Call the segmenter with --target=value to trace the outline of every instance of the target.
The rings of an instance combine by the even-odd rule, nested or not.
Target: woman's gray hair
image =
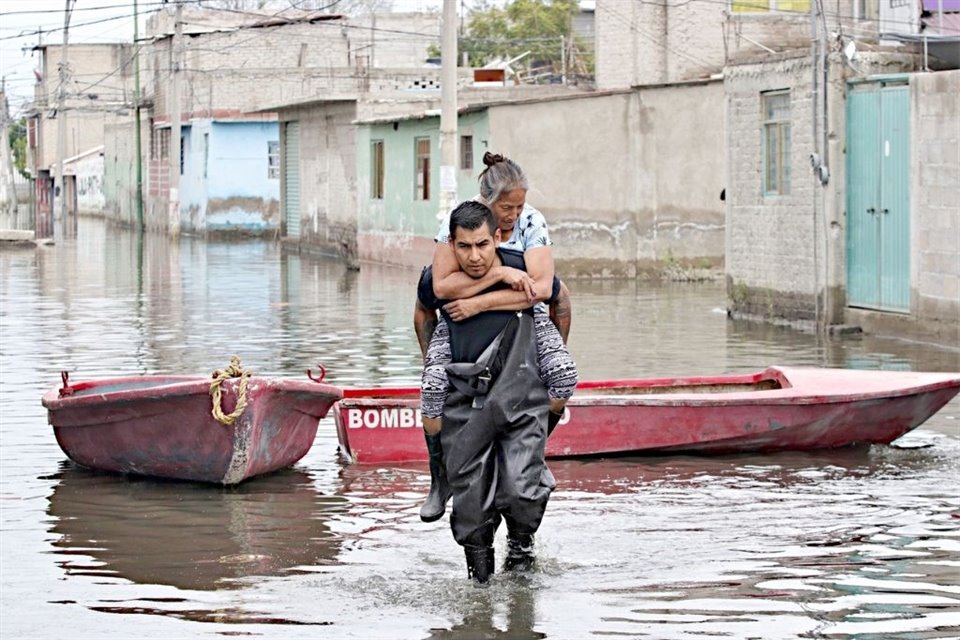
[[[502,155],[486,152],[483,157],[483,163],[487,166],[479,176],[480,190],[480,196],[484,203],[491,207],[505,193],[518,189],[529,191],[529,183],[525,174],[518,164]]]

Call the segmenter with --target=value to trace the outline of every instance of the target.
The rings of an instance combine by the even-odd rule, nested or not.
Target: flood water
[[[351,273],[335,260],[288,253],[272,242],[211,242],[136,235],[82,219],[75,235],[52,246],[0,249],[0,597],[0,638],[194,638],[231,636],[281,638],[807,638],[939,638],[960,636],[960,402],[956,398],[925,425],[891,446],[804,453],[708,457],[676,456],[551,462],[558,483],[538,538],[539,570],[527,577],[498,575],[487,590],[471,587],[446,519],[427,525],[418,519],[419,503],[429,487],[425,464],[377,467],[344,465],[339,459],[332,419],[322,421],[314,447],[295,468],[231,488],[118,477],[85,471],[68,462],[56,443],[39,398],[69,369],[73,380],[129,374],[181,373],[208,374],[236,355],[259,374],[299,377],[322,362],[333,384],[417,384],[420,359],[410,321],[417,272],[369,265]],[[960,350],[869,336],[823,341],[809,334],[726,319],[722,284],[658,285],[632,282],[569,282],[576,305],[571,347],[584,379],[755,371],[771,364],[960,372]],[[506,545],[502,530],[496,546],[501,559]]]

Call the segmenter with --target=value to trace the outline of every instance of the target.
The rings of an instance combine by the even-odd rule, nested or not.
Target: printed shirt
[[[523,209],[515,224],[509,240],[498,245],[500,249],[524,252],[530,249],[552,245],[549,235],[546,221],[543,214],[526,202]],[[435,241],[439,243],[447,243],[449,239],[449,231],[450,211],[443,218]],[[474,200],[479,200],[476,196]]]

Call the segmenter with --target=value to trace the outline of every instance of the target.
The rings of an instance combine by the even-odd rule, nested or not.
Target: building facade
[[[66,192],[67,215],[76,214],[76,185],[72,176],[65,175],[65,181],[72,181],[63,189],[55,183],[62,135],[63,159],[73,158],[103,146],[105,129],[130,117],[132,103],[133,45],[127,43],[77,44],[69,46],[67,71],[63,95],[59,93],[59,66],[64,52],[61,45],[41,45],[33,49],[39,55],[34,100],[27,114],[29,167],[34,180],[36,227],[39,237],[52,230],[51,221],[61,210],[57,194]]]
[[[557,265],[568,277],[630,277],[659,272],[667,263],[712,267],[723,262],[724,214],[721,196],[724,186],[722,117],[716,112],[723,95],[723,84],[714,81],[669,88],[643,88],[621,91],[514,100],[483,101],[461,109],[458,125],[459,146],[457,176],[458,197],[462,200],[476,196],[484,152],[502,153],[521,164],[531,182],[527,201],[544,213],[548,221]],[[416,267],[430,261],[439,222],[439,117],[426,112],[414,116],[360,120],[357,136],[358,218],[358,258]]]

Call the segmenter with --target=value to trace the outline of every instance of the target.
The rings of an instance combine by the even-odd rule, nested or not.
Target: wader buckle
[[[481,373],[477,375],[477,383],[476,388],[478,395],[474,396],[472,404],[472,408],[477,409],[483,408],[485,397],[489,391],[491,378],[493,377],[488,366]]]

